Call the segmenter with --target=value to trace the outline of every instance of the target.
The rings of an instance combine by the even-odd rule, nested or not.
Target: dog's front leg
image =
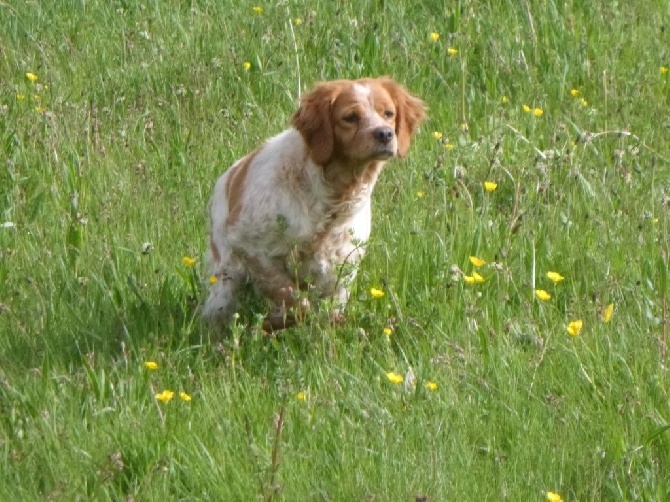
[[[263,327],[268,331],[279,330],[294,325],[297,321],[302,320],[311,307],[307,298],[300,298],[298,286],[286,270],[285,264],[281,260],[258,257],[250,254],[244,254],[244,261],[250,276],[262,294],[269,299],[273,306],[271,311],[266,316]]]

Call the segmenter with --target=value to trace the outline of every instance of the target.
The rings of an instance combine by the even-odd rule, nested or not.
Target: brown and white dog
[[[367,78],[353,81],[339,80],[321,83],[301,99],[300,106],[292,119],[292,127],[274,137],[232,165],[217,181],[211,203],[211,234],[209,258],[210,273],[217,278],[203,309],[204,317],[216,323],[225,325],[237,309],[236,298],[242,285],[249,281],[274,305],[265,320],[264,328],[270,330],[280,329],[290,325],[311,306],[301,291],[314,290],[320,298],[335,298],[336,305],[331,317],[338,320],[349,296],[348,288],[356,273],[356,264],[362,259],[371,228],[371,193],[384,164],[390,157],[407,155],[412,136],[425,116],[424,103],[390,78]]]

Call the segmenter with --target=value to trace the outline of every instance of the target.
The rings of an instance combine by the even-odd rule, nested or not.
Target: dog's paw
[[[342,324],[347,321],[346,320],[346,316],[342,310],[338,309],[334,309],[329,316],[331,324],[336,325]]]

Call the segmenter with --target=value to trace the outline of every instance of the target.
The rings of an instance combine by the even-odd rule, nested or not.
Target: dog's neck
[[[323,167],[324,179],[333,199],[345,201],[346,200],[358,198],[361,191],[371,192],[377,180],[385,161],[381,160],[376,160],[354,163],[348,160],[344,161],[334,159]]]

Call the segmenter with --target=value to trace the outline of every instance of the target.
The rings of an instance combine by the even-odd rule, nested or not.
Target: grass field
[[[670,375],[668,371],[670,221],[670,8],[668,2],[524,1],[286,1],[252,4],[228,0],[174,1],[0,1],[0,500],[422,500],[670,500]],[[265,307],[259,302],[246,305],[230,334],[211,333],[198,317],[209,284],[202,263],[206,240],[207,204],[215,179],[236,159],[287,125],[299,95],[319,80],[387,75],[403,83],[427,103],[430,117],[417,135],[408,159],[388,164],[374,193],[372,236],[343,326],[332,327],[319,315],[271,340],[254,329]]]

